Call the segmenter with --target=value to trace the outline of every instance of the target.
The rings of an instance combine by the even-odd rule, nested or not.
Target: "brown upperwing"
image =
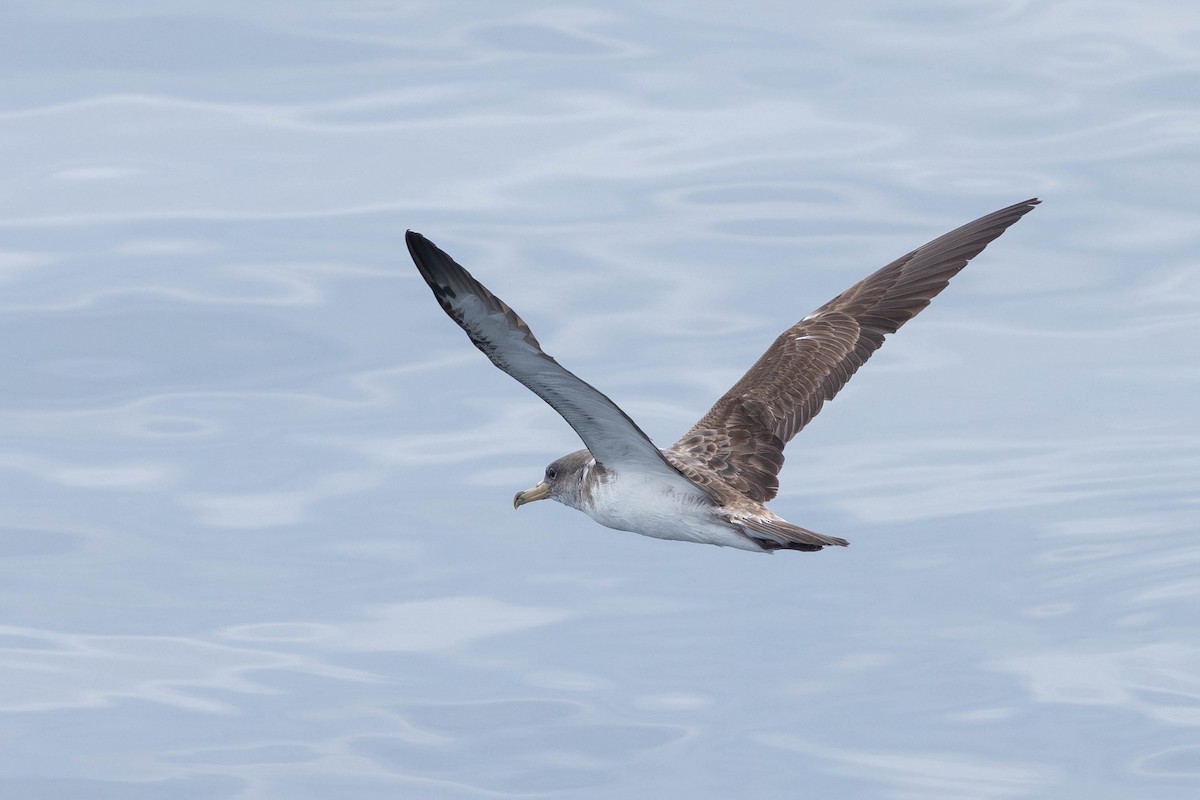
[[[967,263],[1040,201],[1031,199],[981,217],[938,238],[891,263],[857,283],[784,332],[737,383],[671,448],[686,460],[697,460],[707,465],[741,495],[762,503],[775,497],[785,444],[819,412],[824,402],[832,398],[890,334],[923,309]]]

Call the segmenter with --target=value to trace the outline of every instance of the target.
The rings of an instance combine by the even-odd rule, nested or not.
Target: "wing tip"
[[[424,236],[409,228],[405,233],[405,242],[411,254],[415,260],[418,255],[418,249],[422,248],[437,247]]]
[[[1006,228],[1042,203],[1040,198],[1034,197],[1000,210],[988,216],[993,216],[1006,217],[1012,214],[1012,221],[1005,225]]]

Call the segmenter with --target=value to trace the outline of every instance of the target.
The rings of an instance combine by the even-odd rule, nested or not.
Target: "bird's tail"
[[[743,529],[743,533],[753,539],[766,550],[787,549],[806,551],[816,551],[828,546],[847,546],[848,542],[843,539],[814,532],[792,524],[782,519],[744,516],[730,521]]]

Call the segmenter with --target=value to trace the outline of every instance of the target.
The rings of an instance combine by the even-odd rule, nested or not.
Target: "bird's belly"
[[[607,527],[637,533],[655,538],[704,543],[757,551],[763,550],[750,539],[722,522],[714,515],[711,501],[700,490],[689,491],[655,482],[625,479],[607,482],[597,486],[592,495],[590,504],[582,509],[597,522]]]

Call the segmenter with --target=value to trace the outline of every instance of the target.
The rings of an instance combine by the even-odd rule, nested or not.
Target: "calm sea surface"
[[[0,796],[7,798],[219,799],[442,798],[903,798],[1196,798],[1200,781],[1200,16],[1193,2],[733,3],[52,2],[6,2],[0,14]],[[548,351],[618,401],[662,445],[690,426],[783,329],[873,269],[963,222],[1034,195],[1045,199],[888,344],[790,448],[776,511],[799,524],[853,541],[847,550],[765,556],[618,534],[554,503],[511,510],[511,498],[579,440],[549,408],[486,362],[438,308],[404,252],[403,230],[413,227],[445,247],[526,318]]]

